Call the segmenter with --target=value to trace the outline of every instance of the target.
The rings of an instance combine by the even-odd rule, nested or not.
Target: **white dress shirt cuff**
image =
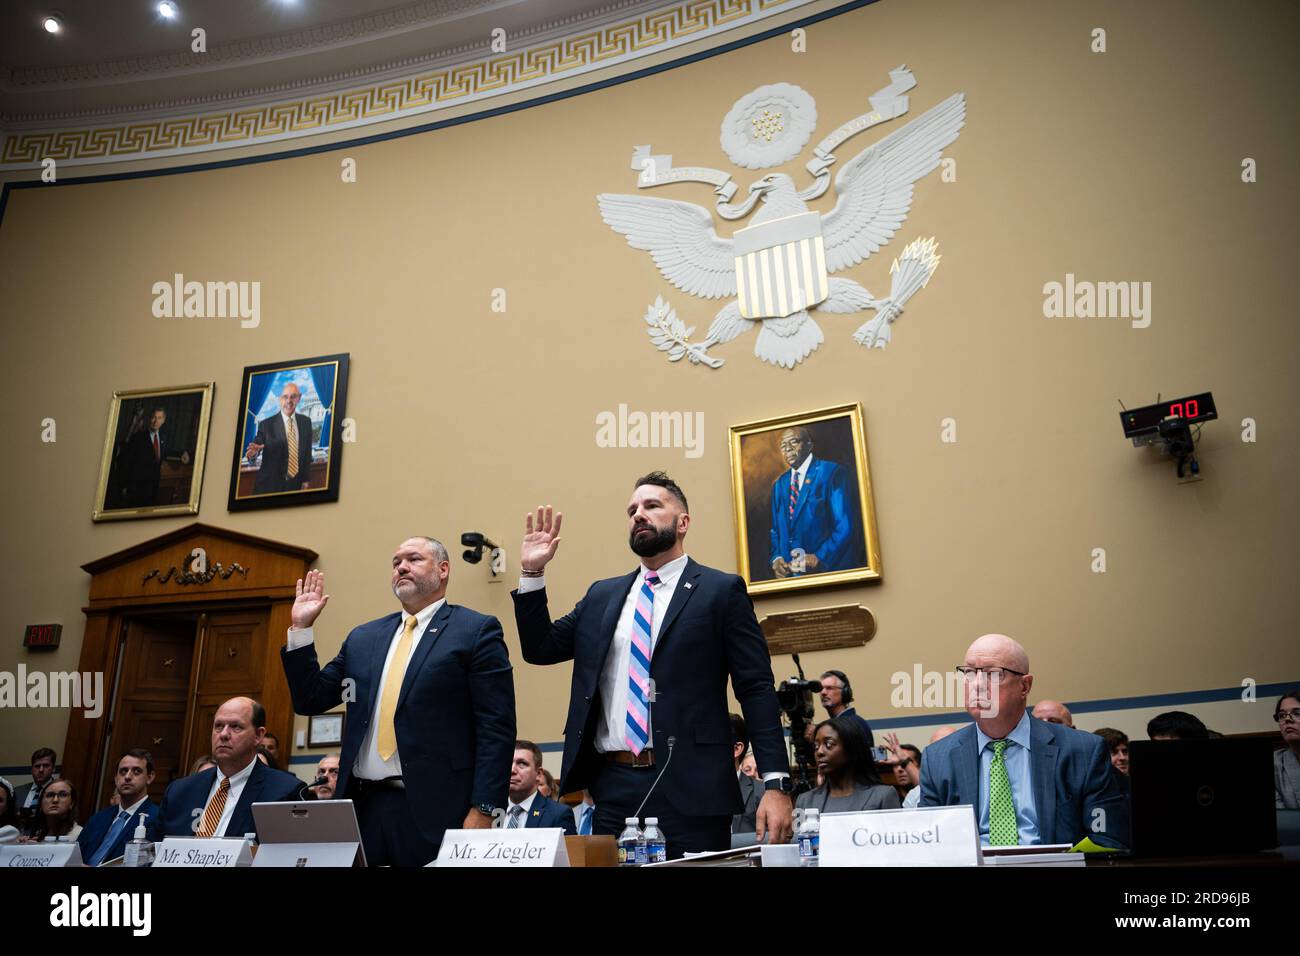
[[[287,632],[287,649],[291,651],[301,648],[314,643],[314,633],[312,628],[310,627],[300,629],[291,627]]]
[[[791,776],[787,773],[777,772],[769,772],[762,775],[762,781],[764,784],[771,780],[779,780]]]
[[[526,577],[521,575],[518,590],[521,594],[543,589],[545,586],[545,581],[544,576],[534,577]]]

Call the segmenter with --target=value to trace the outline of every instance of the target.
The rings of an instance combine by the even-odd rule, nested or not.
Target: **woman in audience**
[[[874,757],[869,742],[856,716],[842,715],[822,722],[815,729],[814,750],[818,771],[825,782],[817,788],[800,795],[796,801],[796,807],[817,809],[821,813],[901,808],[900,799],[894,787],[882,783],[876,771]]]
[[[14,786],[6,779],[0,776],[0,829],[10,825],[17,830],[21,830],[14,802]]]
[[[1300,688],[1287,692],[1279,699],[1274,716],[1286,747],[1275,753],[1275,804],[1278,809],[1300,809]]]
[[[538,792],[549,799],[558,800],[557,788],[555,780],[553,776],[549,771],[542,769],[538,778]]]
[[[75,787],[66,779],[55,779],[48,783],[41,794],[36,825],[30,837],[25,838],[19,842],[38,843],[52,837],[59,842],[71,842],[77,840],[82,828],[76,820],[77,807]]]
[[[206,754],[196,759],[191,767],[190,774],[198,773],[216,765],[210,754]]]
[[[1121,731],[1111,728],[1100,728],[1093,732],[1103,738],[1108,747],[1112,766],[1119,773],[1126,776],[1129,774],[1129,738]]]

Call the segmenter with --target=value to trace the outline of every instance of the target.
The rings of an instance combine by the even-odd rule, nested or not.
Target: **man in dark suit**
[[[813,457],[811,436],[806,429],[797,427],[783,431],[780,440],[780,450],[789,467],[774,483],[772,494],[769,560],[774,574],[780,578],[807,573],[822,573],[860,566],[863,562],[855,518],[856,496],[846,470],[838,464]]]
[[[574,610],[552,622],[542,571],[557,551],[562,516],[547,506],[528,516],[520,554],[521,582],[513,598],[523,657],[533,665],[574,661],[560,786],[561,794],[588,788],[596,802],[593,833],[618,835],[627,816],[658,816],[672,858],[689,851],[728,849],[732,817],[743,808],[733,760],[726,693],[728,676],[751,731],[758,767],[767,789],[756,813],[758,838],[769,832],[776,843],[789,839],[791,826],[789,766],[766,645],[742,578],[697,564],[685,554],[683,540],[691,522],[684,493],[668,476],[655,472],[638,480],[627,508],[630,546],[642,561],[633,572],[593,584]]]
[[[132,749],[120,757],[115,776],[115,791],[118,797],[118,803],[105,808],[93,815],[81,831],[78,840],[83,861],[87,866],[100,866],[105,862],[122,856],[127,842],[132,839],[143,813],[147,837],[151,842],[158,838],[157,826],[159,807],[148,798],[148,789],[155,778],[155,768],[150,752],[143,749]]]
[[[259,421],[256,435],[246,449],[245,456],[250,463],[261,453],[262,459],[254,484],[254,492],[258,494],[308,489],[310,480],[312,459],[312,431],[310,417],[294,412],[302,396],[296,384],[290,382],[285,384],[279,399],[280,412]]]
[[[921,769],[921,806],[968,805],[975,807],[982,844],[991,845],[1075,844],[1087,836],[1102,846],[1123,848],[1129,845],[1129,808],[1111,770],[1108,749],[1100,737],[1030,717],[1026,706],[1032,683],[1027,654],[1018,642],[1004,635],[990,634],[977,639],[968,650],[961,671],[965,679],[966,709],[975,722],[927,747]]]
[[[538,792],[538,780],[541,771],[542,755],[539,747],[531,741],[516,740],[509,786],[509,799],[505,809],[504,828],[562,828],[567,835],[577,835],[577,830],[574,816],[568,806],[556,800],[552,800]]]
[[[433,538],[419,536],[403,541],[392,557],[392,587],[402,610],[352,629],[334,660],[320,668],[311,627],[326,603],[322,573],[313,569],[299,585],[282,660],[296,712],[307,716],[329,711],[347,699],[347,717],[335,797],[354,799],[368,862],[372,865],[422,866],[435,858],[447,828],[490,828],[495,810],[506,802],[516,728],[512,669],[498,619],[446,601],[450,559],[444,546]]]
[[[265,733],[266,713],[261,703],[246,697],[237,697],[224,702],[213,717],[212,753],[216,766],[174,781],[166,790],[158,813],[162,835],[184,837],[224,837],[239,838],[256,831],[251,808],[253,803],[302,800],[307,785],[294,775],[267,767],[257,759],[256,751]]]
[[[43,746],[32,753],[30,762],[32,781],[17,787],[14,793],[14,803],[15,811],[23,828],[28,828],[34,825],[39,810],[41,793],[46,784],[55,778],[55,770],[57,755],[53,749]]]
[[[743,805],[742,811],[733,817],[731,829],[733,833],[753,833],[756,829],[756,815],[758,806],[764,791],[762,782],[758,778],[749,776],[741,771],[741,763],[749,747],[749,736],[747,726],[742,716],[732,712],[730,716],[733,744],[733,758]]]
[[[168,438],[161,431],[166,419],[165,409],[159,407],[152,410],[149,424],[130,437],[121,451],[118,486],[120,490],[122,505],[129,507],[142,507],[159,504],[158,497],[161,478],[161,464],[171,451],[168,445]],[[188,465],[189,459],[188,451],[181,451],[181,462]]]

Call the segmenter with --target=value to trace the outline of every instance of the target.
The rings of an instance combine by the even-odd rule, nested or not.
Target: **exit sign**
[[[62,628],[62,624],[41,624],[26,626],[23,645],[29,648],[58,648],[60,641]]]

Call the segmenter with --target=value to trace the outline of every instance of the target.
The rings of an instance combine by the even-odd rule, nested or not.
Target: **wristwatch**
[[[764,791],[779,791],[786,794],[792,793],[793,788],[793,784],[788,774],[783,776],[765,781],[764,786]]]
[[[489,817],[493,816],[495,808],[492,804],[484,803],[478,804],[473,807],[481,813]]]

